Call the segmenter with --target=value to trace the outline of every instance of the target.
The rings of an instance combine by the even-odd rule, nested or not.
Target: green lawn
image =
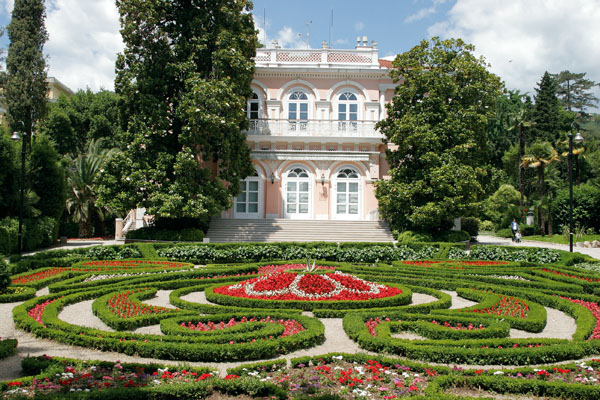
[[[552,237],[539,235],[536,235],[523,237],[523,240],[531,240],[547,242],[562,244],[569,244],[569,238],[564,236],[560,234],[554,234]],[[574,243],[577,242],[600,240],[600,235],[584,235],[580,237],[574,235],[573,239]]]

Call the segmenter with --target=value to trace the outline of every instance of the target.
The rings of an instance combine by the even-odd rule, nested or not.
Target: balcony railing
[[[247,132],[248,135],[281,136],[301,136],[324,137],[384,137],[375,128],[376,122],[372,121],[324,120],[298,120],[276,119],[258,119],[249,121],[250,126]]]

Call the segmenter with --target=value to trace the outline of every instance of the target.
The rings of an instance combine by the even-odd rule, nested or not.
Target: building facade
[[[281,49],[275,42],[273,48],[257,49],[255,78],[252,83],[253,97],[248,103],[247,112],[250,124],[247,136],[256,173],[241,182],[242,193],[235,198],[233,208],[223,213],[223,218],[254,219],[271,219],[276,218],[318,220],[338,219],[349,220],[379,220],[373,183],[386,177],[388,169],[385,159],[386,144],[382,141],[383,137],[375,128],[376,123],[385,116],[385,104],[391,100],[395,86],[387,74],[392,62],[380,60],[376,44],[363,37],[353,50],[329,49],[324,42],[321,49],[300,50]]]

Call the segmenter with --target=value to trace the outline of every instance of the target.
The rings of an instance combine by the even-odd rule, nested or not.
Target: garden
[[[468,252],[463,244],[433,243],[393,244],[345,243],[209,244],[142,244],[70,250],[56,250],[25,257],[12,256],[8,269],[10,277],[0,296],[3,323],[0,354],[3,371],[22,358],[21,364],[0,387],[1,398],[205,398],[269,398],[390,399],[406,397],[444,399],[507,396],[542,398],[596,399],[600,397],[600,262],[588,257],[551,249],[472,246]],[[36,342],[38,353],[27,350]],[[22,339],[28,347],[20,349]]]

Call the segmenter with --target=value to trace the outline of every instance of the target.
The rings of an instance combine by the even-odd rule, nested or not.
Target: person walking
[[[512,232],[512,241],[514,242],[516,239],[516,234],[519,230],[519,224],[517,223],[515,218],[514,217],[510,227]]]

